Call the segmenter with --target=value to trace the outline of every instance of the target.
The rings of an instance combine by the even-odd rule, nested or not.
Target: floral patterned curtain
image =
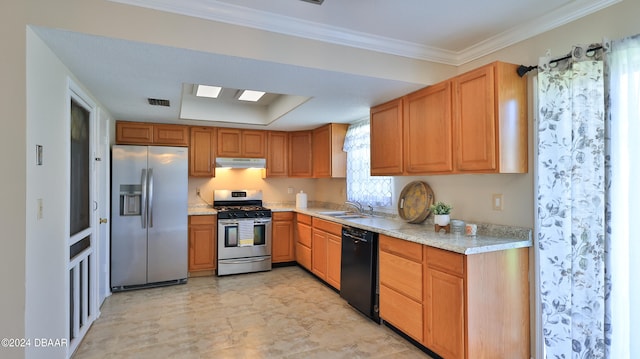
[[[391,177],[380,176],[370,177],[370,121],[367,119],[350,125],[345,138],[344,149],[347,153],[347,201],[357,201],[365,206],[369,205],[375,207],[389,207],[392,203],[392,186]]]
[[[605,200],[605,125],[603,61],[586,55],[585,48],[575,47],[572,53],[575,58],[554,68],[541,62],[538,78],[538,134],[536,246],[539,265],[539,277],[542,324],[545,358],[603,358],[605,350]]]

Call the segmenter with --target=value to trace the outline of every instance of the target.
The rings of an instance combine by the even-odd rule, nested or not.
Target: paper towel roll
[[[307,194],[302,191],[300,191],[300,192],[296,194],[296,207],[299,208],[307,208]]]

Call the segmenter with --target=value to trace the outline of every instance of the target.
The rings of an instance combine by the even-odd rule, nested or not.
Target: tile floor
[[[353,309],[338,294],[298,267],[282,267],[268,272],[220,277],[208,277],[190,278],[187,284],[112,294],[102,306],[100,319],[96,320],[73,357],[74,359],[95,358],[328,358],[431,358],[385,326],[376,324]]]

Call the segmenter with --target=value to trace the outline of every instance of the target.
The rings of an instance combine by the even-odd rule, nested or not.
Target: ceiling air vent
[[[170,101],[165,99],[160,99],[148,98],[148,103],[153,106],[161,106],[170,107]]]
[[[318,5],[321,5],[322,4],[324,0],[301,0],[303,1]]]

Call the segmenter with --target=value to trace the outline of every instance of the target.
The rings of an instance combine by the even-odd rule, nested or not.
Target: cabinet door
[[[424,308],[425,338],[425,345],[438,354],[446,358],[465,358],[465,310],[464,255],[430,247],[424,247],[424,255],[426,259],[424,288],[425,294]],[[478,271],[484,274],[483,270]]]
[[[327,277],[327,233],[322,231],[316,230],[312,230],[312,245],[311,249],[312,259],[312,267],[311,271],[316,275],[325,281]]]
[[[241,157],[241,129],[221,128],[217,128],[217,157]]]
[[[454,138],[456,149],[456,170],[463,172],[467,171],[471,172],[475,171],[492,172],[497,171],[496,158],[497,151],[496,134],[495,101],[494,86],[494,66],[487,66],[459,76],[453,80],[454,88]]]
[[[341,259],[342,244],[341,243],[341,237],[333,234],[327,234],[327,274],[326,281],[336,289],[340,290]]]
[[[257,130],[242,130],[241,135],[241,156],[248,158],[266,158],[266,132]]]
[[[299,177],[308,178],[312,177],[312,131],[298,131],[289,133],[289,177]]]
[[[173,146],[189,146],[189,126],[175,125],[154,124],[153,128],[154,134],[154,139],[153,143],[156,145]]]
[[[406,174],[445,173],[453,171],[452,142],[451,89],[451,82],[448,81],[431,86],[407,96],[404,108],[405,115],[403,124],[404,128],[404,169]]]
[[[403,172],[403,147],[402,143],[403,129],[402,118],[403,120],[403,99],[402,98],[377,106],[371,109],[370,115],[371,125],[370,133],[371,151],[371,175],[401,175]]]
[[[153,145],[153,125],[149,123],[126,122],[118,121],[116,123],[116,144],[128,144]]]
[[[272,241],[272,262],[274,263],[287,262],[295,260],[295,249],[293,237],[293,212],[277,212],[273,214]]]
[[[271,131],[268,134],[267,151],[266,177],[288,177],[288,157],[289,151],[288,144],[289,136],[287,132],[281,132]]]
[[[313,170],[313,178],[326,178],[331,177],[331,129],[329,125],[326,125],[313,130],[312,146]]]
[[[463,278],[428,267],[426,271],[425,290],[426,294],[425,309],[425,342],[426,346],[443,357],[448,358],[465,358],[464,345],[464,283]]]
[[[196,177],[214,177],[215,173],[214,155],[215,141],[215,129],[210,127],[192,127],[190,130],[189,165],[189,175]]]
[[[193,271],[210,270],[215,270],[216,266],[216,242],[215,238],[216,232],[216,216],[189,216],[189,261],[188,269],[191,273]]]

